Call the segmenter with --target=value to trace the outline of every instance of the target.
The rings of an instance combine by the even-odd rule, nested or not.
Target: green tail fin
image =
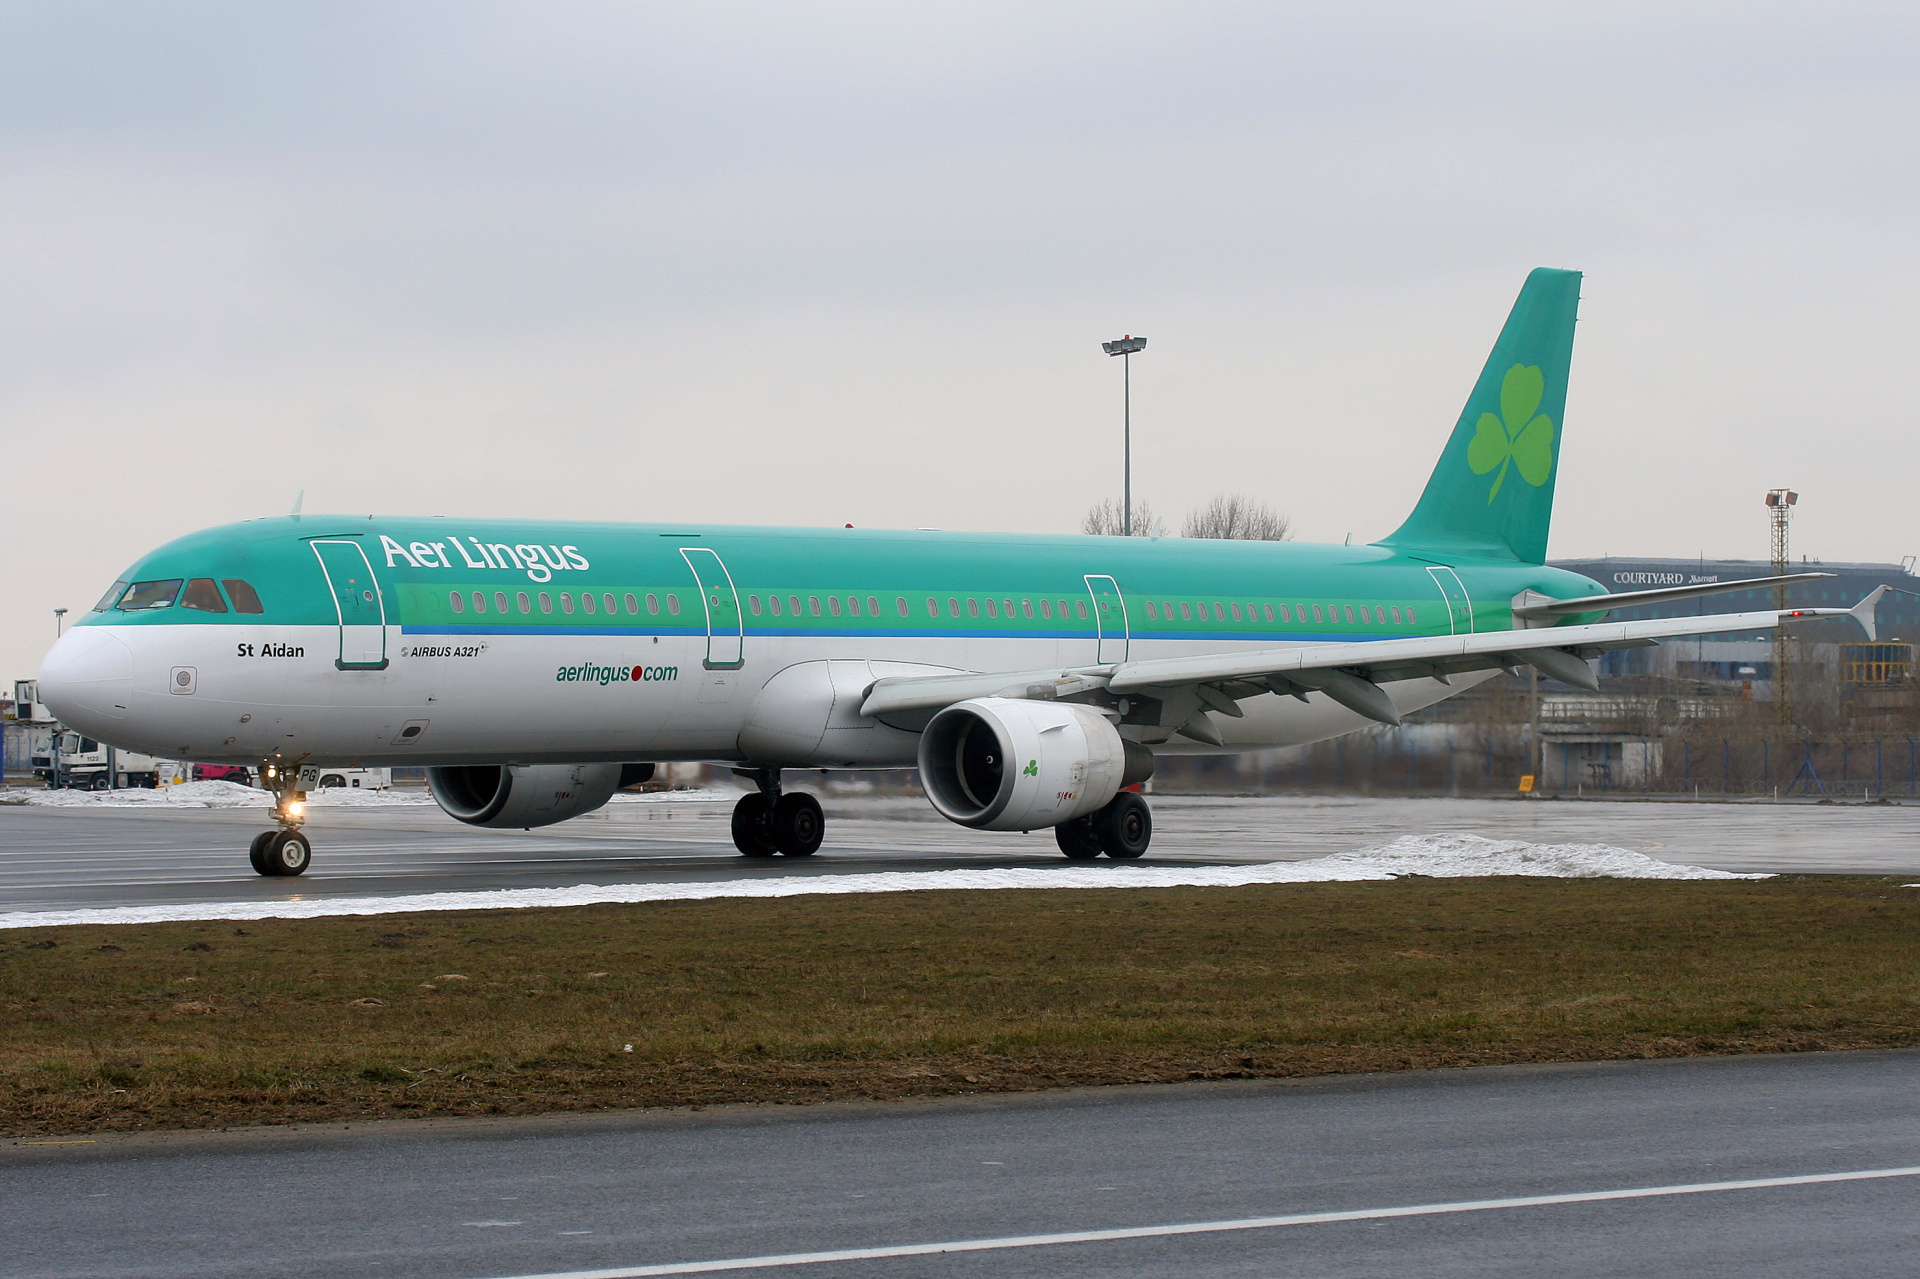
[[[1415,510],[1399,530],[1379,544],[1402,550],[1454,556],[1491,556],[1538,564],[1545,560],[1581,276],[1579,272],[1540,268],[1531,272]]]

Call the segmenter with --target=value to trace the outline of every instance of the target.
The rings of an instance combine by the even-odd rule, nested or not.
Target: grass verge
[[[797,1102],[1202,1078],[1281,1076],[1458,1065],[1920,1044],[1920,892],[1880,879],[1806,879],[1747,882],[1471,880],[1124,891],[930,892],[305,920],[49,928],[0,934],[0,1134],[61,1132],[755,1101]]]

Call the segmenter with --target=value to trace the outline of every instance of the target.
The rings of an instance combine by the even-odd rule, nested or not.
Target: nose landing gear
[[[266,765],[261,770],[262,784],[275,791],[277,796],[272,812],[278,828],[261,832],[252,839],[249,851],[250,864],[259,875],[276,877],[297,876],[307,869],[311,860],[311,843],[299,828],[304,823],[305,793],[297,788],[297,774],[291,775],[277,765]]]
[[[824,833],[824,816],[818,801],[804,792],[781,793],[779,786],[779,769],[736,770],[736,774],[753,780],[760,789],[742,796],[732,814],[732,835],[737,848],[745,857],[758,858],[811,856],[820,846]]]

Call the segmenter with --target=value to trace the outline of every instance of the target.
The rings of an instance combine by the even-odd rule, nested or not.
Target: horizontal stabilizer
[[[1514,603],[1513,612],[1515,617],[1529,620],[1608,611],[1615,609],[1655,604],[1726,593],[1763,586],[1772,587],[1792,583],[1837,577],[1834,573],[1810,572],[1640,591],[1558,599],[1527,592]]]

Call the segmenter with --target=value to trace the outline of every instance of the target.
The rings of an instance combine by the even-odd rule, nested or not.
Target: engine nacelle
[[[427,768],[426,779],[433,798],[447,814],[466,824],[493,829],[531,828],[564,821],[601,808],[619,786],[648,779],[653,766],[614,763],[566,765],[456,766]]]
[[[1153,772],[1153,757],[1145,747],[1122,740],[1112,723],[1093,708],[1073,703],[979,697],[945,708],[927,724],[917,753],[922,784],[937,811],[958,824],[985,830],[1022,831],[1056,826],[1100,809],[1124,786],[1145,779]]]

